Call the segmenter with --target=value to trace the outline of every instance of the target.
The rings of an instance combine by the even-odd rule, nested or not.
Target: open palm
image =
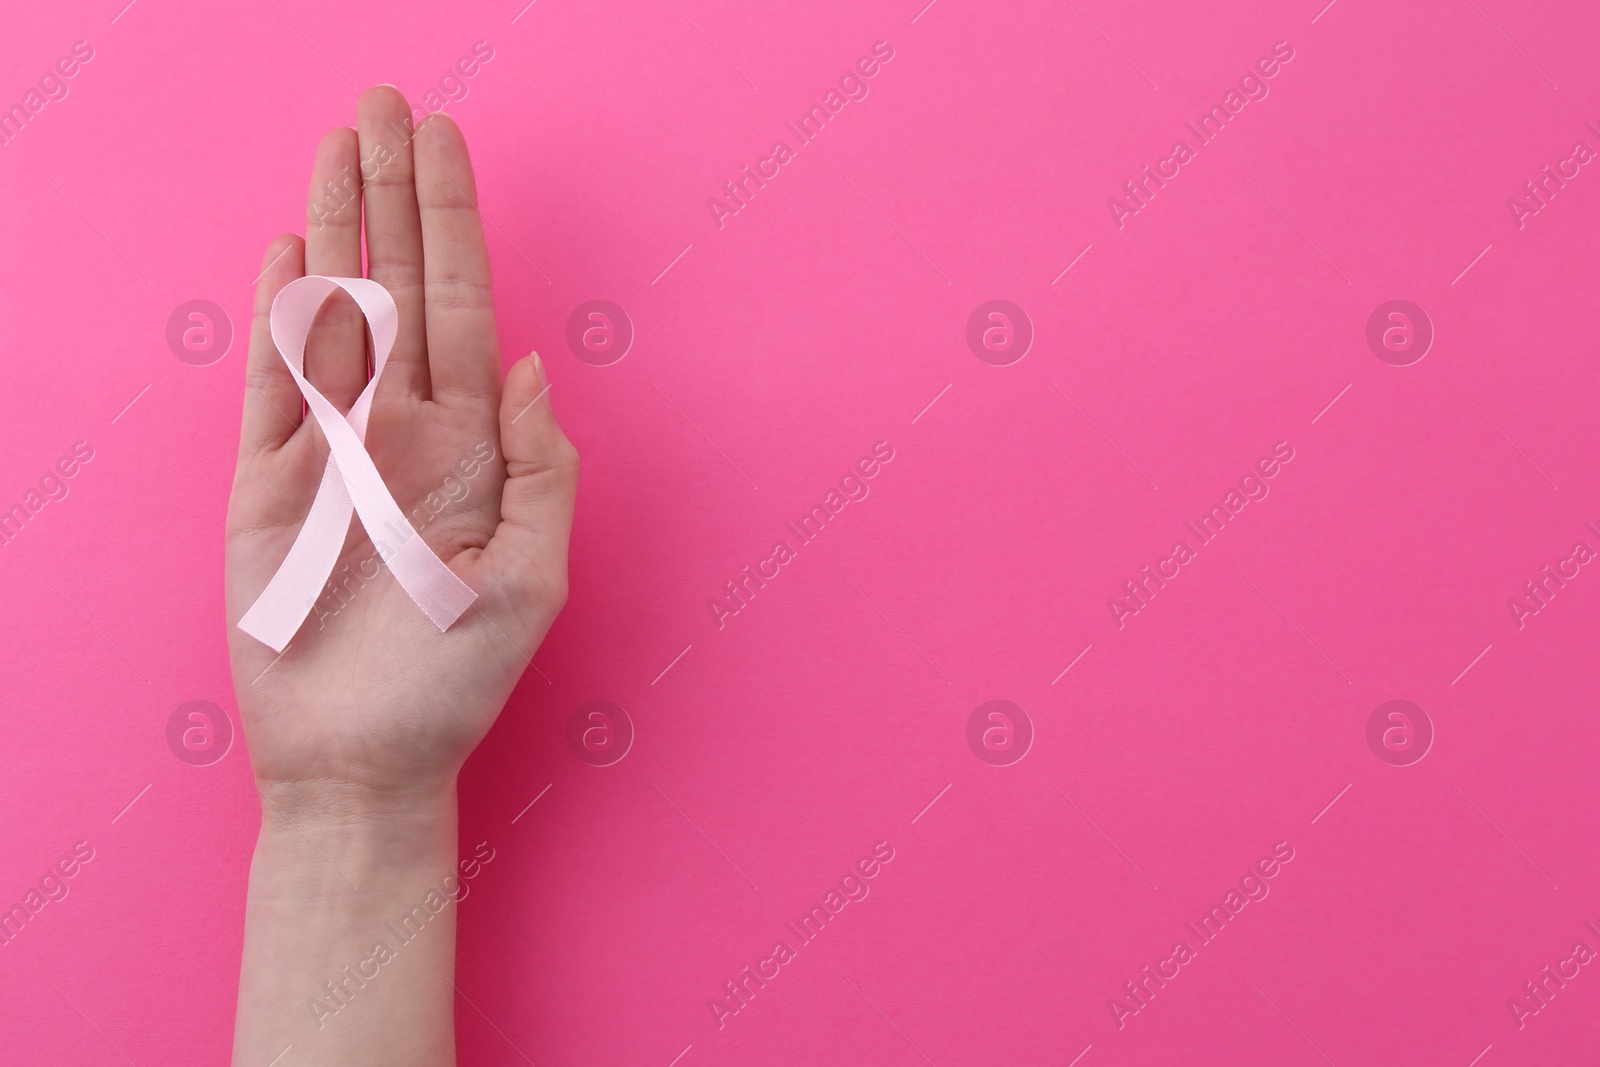
[[[297,787],[348,789],[365,798],[432,789],[450,780],[497,715],[565,600],[567,548],[579,460],[550,409],[547,377],[536,355],[517,361],[502,384],[489,270],[471,165],[460,129],[445,115],[430,116],[411,135],[409,106],[398,92],[385,86],[360,97],[357,128],[334,129],[321,141],[313,169],[306,239],[284,235],[271,242],[257,287],[238,465],[227,517],[227,606],[230,658],[251,761],[264,795],[292,795]],[[374,395],[365,443],[395,500],[432,549],[479,597],[447,632],[439,632],[381,563],[358,519],[353,525],[328,589],[281,656],[235,626],[285,558],[318,490],[329,449],[270,337],[267,314],[279,289],[301,275],[363,276],[362,214],[368,275],[391,292],[398,309],[398,336]],[[369,382],[366,324],[353,300],[340,290],[323,305],[306,345],[306,377],[344,412]]]

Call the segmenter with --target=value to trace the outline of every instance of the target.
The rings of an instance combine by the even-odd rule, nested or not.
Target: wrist
[[[446,791],[413,796],[376,798],[363,791],[331,790],[320,784],[313,794],[300,789],[262,789],[263,813],[252,871],[252,896],[297,905],[312,901],[335,909],[413,892],[456,871],[458,844],[458,819],[453,782]]]
[[[331,780],[256,782],[262,805],[262,819],[257,851],[258,862],[291,875],[293,881],[312,890],[340,893],[355,887],[409,879],[415,871],[454,868],[458,826],[455,780],[453,775],[446,781],[418,782],[400,789],[376,789],[365,785]]]
[[[290,831],[307,826],[353,830],[409,825],[421,828],[448,818],[453,825],[456,808],[456,777],[453,773],[432,778],[420,778],[399,786],[380,787],[343,779],[256,780],[256,789],[262,802],[262,833]]]
[[[454,990],[443,980],[453,969],[457,904],[468,894],[460,855],[453,779],[448,787],[378,792],[345,786],[260,784],[263,815],[249,880],[241,1003],[255,1006],[248,1016],[241,1006],[239,1046],[267,1048],[266,1056],[248,1060],[256,1065],[290,1044],[302,1063],[454,1063],[449,1039]]]

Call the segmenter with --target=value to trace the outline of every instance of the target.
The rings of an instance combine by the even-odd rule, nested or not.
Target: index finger
[[[302,422],[302,400],[300,392],[271,337],[269,319],[272,304],[279,291],[290,282],[304,275],[304,242],[296,234],[281,234],[269,244],[261,273],[257,278],[246,369],[245,396],[240,439],[240,460],[264,450],[276,449],[285,443]]]

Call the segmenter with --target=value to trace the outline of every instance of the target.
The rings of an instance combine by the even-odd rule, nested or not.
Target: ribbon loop
[[[398,333],[398,310],[390,293],[371,279],[306,276],[290,282],[275,297],[269,319],[271,336],[330,446],[330,457],[305,522],[276,574],[238,624],[240,629],[281,653],[309,614],[339,560],[352,514],[358,515],[381,559],[406,592],[442,633],[475,601],[477,595],[428,547],[393,498],[363,444],[374,391]],[[304,348],[316,314],[327,297],[341,288],[357,302],[373,335],[373,375],[346,417],[304,377]]]

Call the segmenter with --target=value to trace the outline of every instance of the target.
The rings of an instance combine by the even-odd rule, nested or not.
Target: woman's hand
[[[566,557],[579,459],[550,410],[547,379],[536,355],[517,362],[502,385],[489,270],[470,160],[461,133],[450,118],[435,114],[410,134],[410,108],[399,92],[383,86],[360,97],[357,129],[333,129],[320,143],[312,175],[306,239],[284,234],[270,244],[257,288],[238,466],[227,518],[227,605],[229,645],[238,704],[254,771],[268,809],[405,806],[449,788],[464,759],[487,732],[565,600]],[[480,596],[448,632],[440,633],[382,565],[358,518],[325,593],[281,657],[235,627],[287,554],[317,492],[329,449],[270,337],[267,314],[279,289],[301,275],[361,276],[363,206],[368,276],[386,287],[398,306],[398,338],[375,391],[366,444],[395,499],[434,552]],[[333,404],[346,411],[369,380],[365,319],[341,290],[326,301],[306,345],[306,376]]]
[[[489,729],[565,600],[567,549],[579,460],[549,408],[548,381],[536,356],[515,363],[502,385],[489,270],[470,163],[460,131],[448,117],[432,116],[411,133],[409,105],[395,89],[377,87],[359,100],[357,129],[335,129],[322,139],[313,169],[306,240],[288,234],[271,243],[257,287],[238,465],[227,517],[227,635],[238,704],[264,812],[251,872],[234,1051],[234,1064],[440,1065],[454,1062],[454,911],[466,892],[458,866],[455,778],[465,758]],[[284,559],[311,507],[329,448],[269,335],[269,308],[283,286],[302,275],[361,276],[364,214],[368,276],[388,289],[398,307],[398,337],[375,390],[365,442],[387,486],[429,547],[479,596],[471,609],[441,634],[383,566],[366,531],[354,521],[329,588],[280,657],[235,626]],[[369,382],[365,319],[341,290],[324,303],[305,348],[306,377],[344,411]]]

